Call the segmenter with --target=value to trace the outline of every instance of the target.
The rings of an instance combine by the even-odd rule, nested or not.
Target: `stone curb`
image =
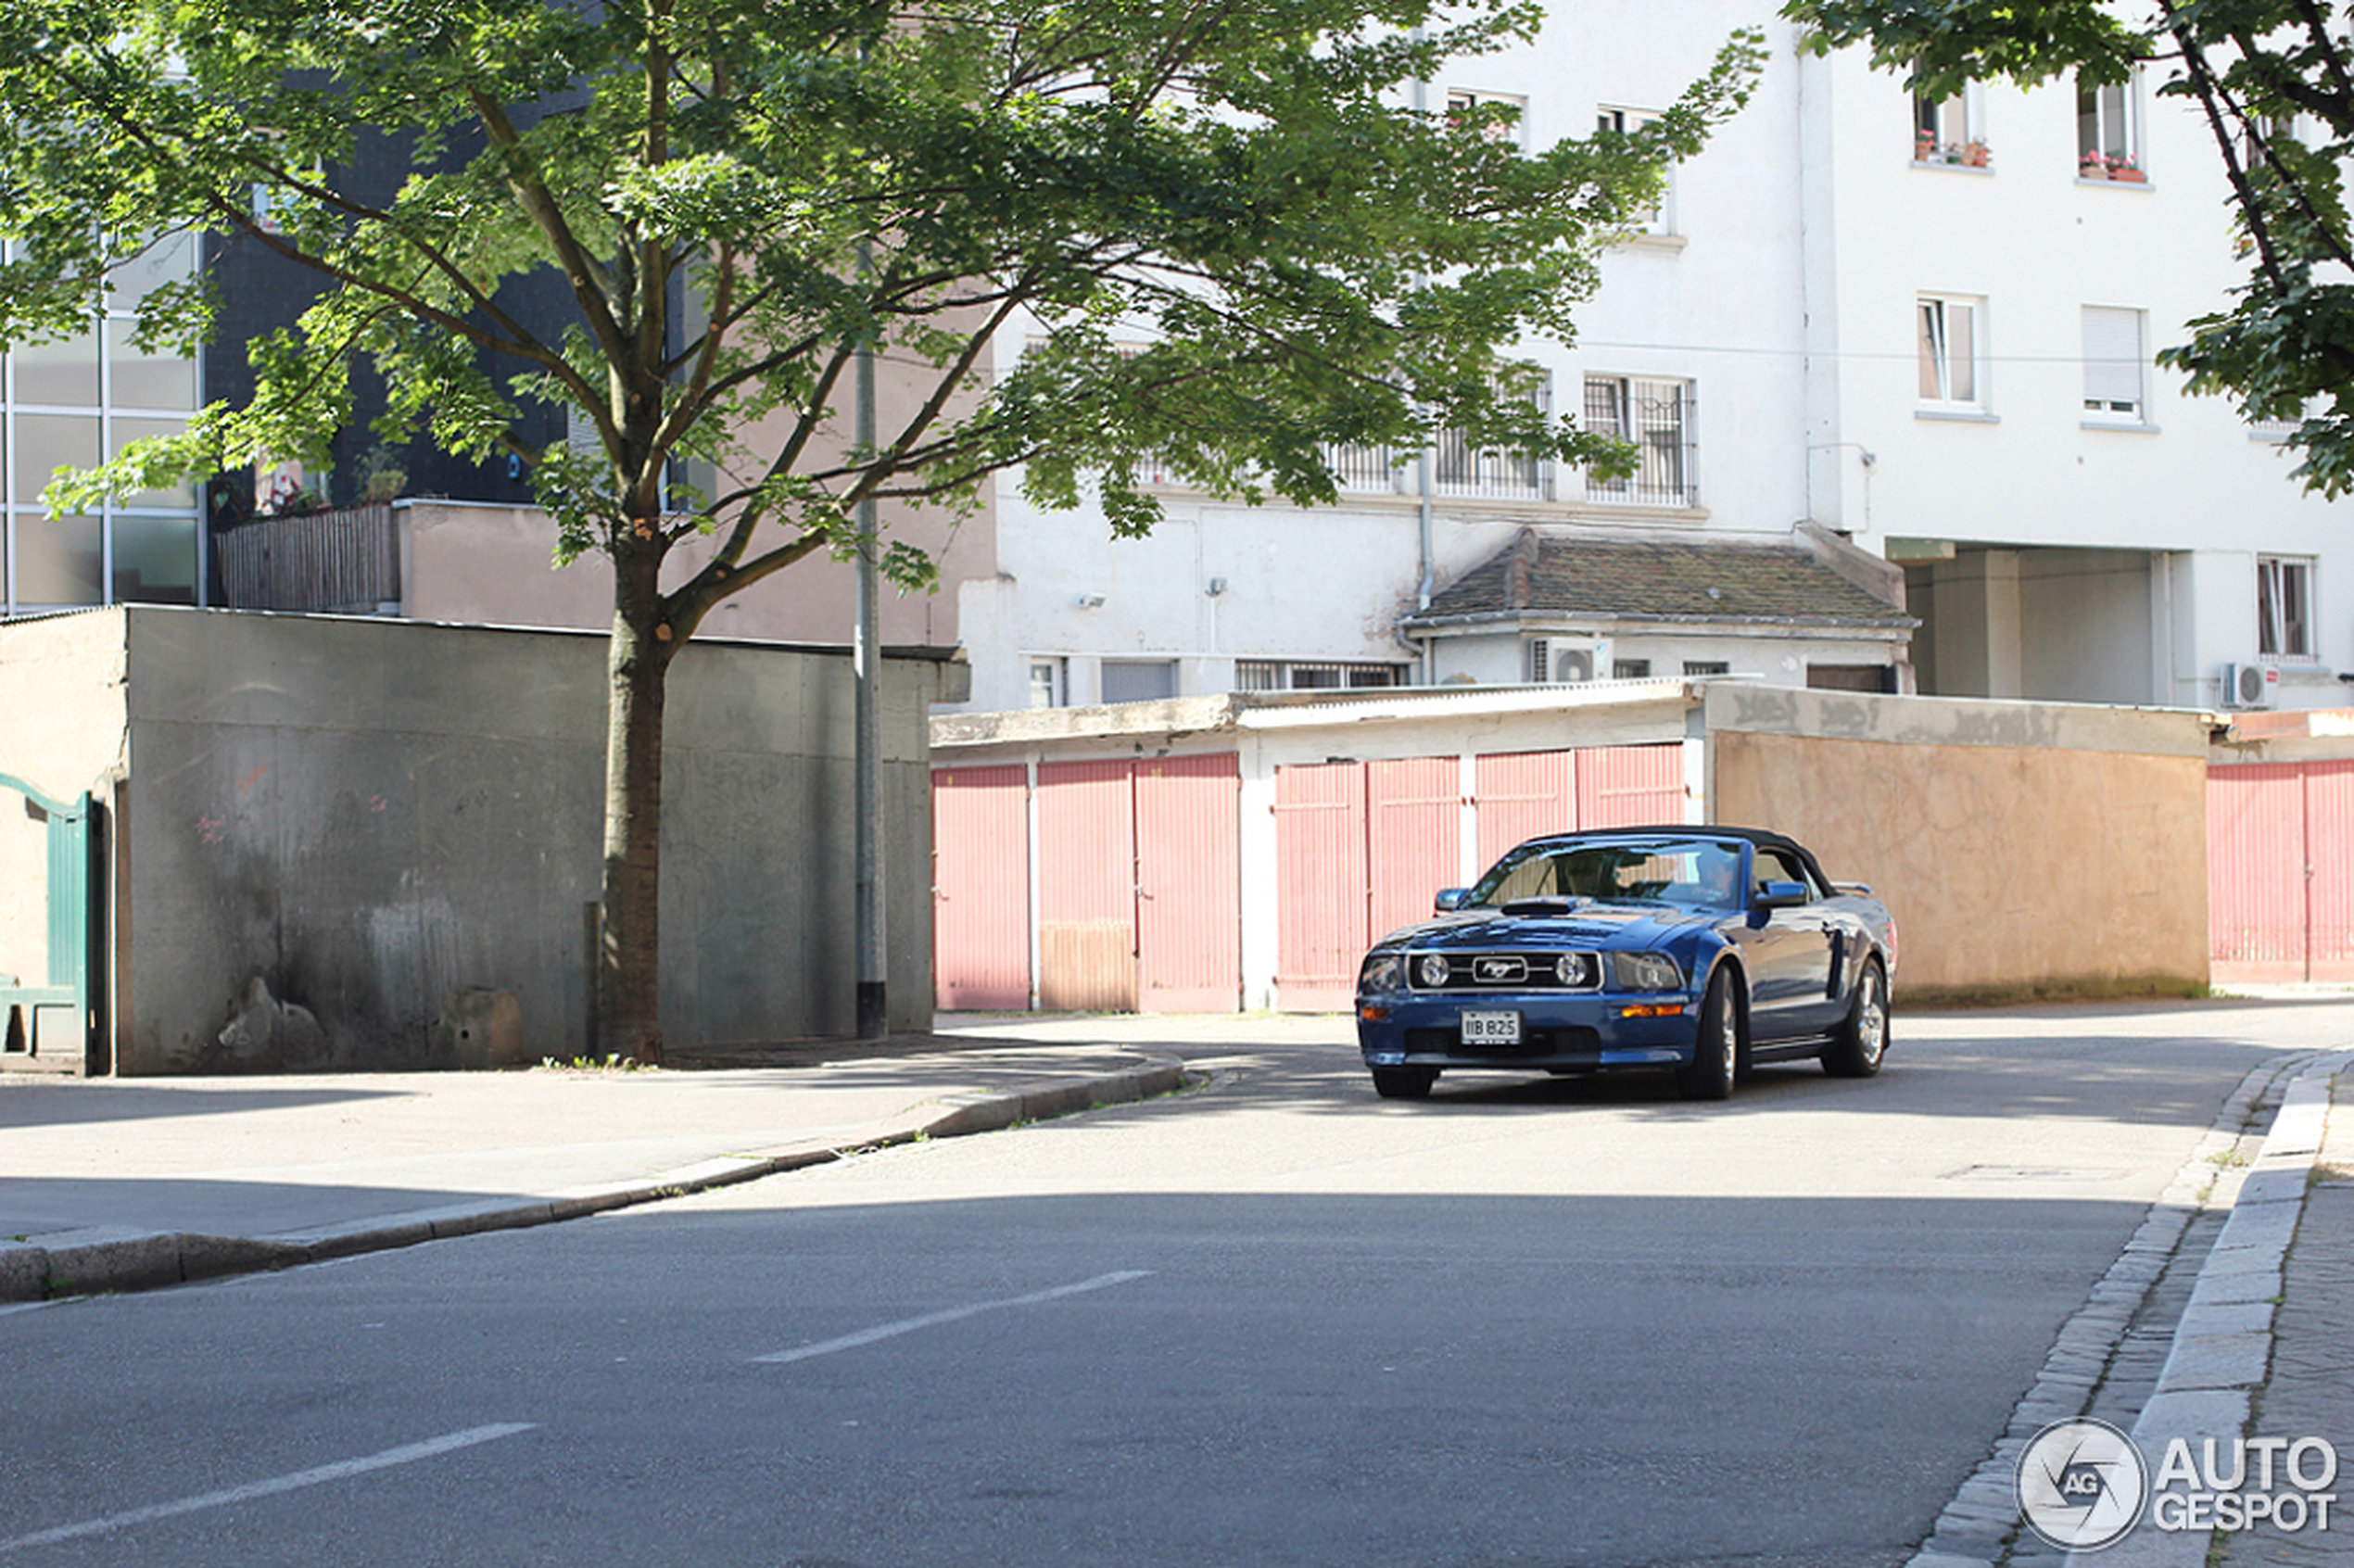
[[[2301,1064],[2234,1200],[2234,1206],[2180,1321],[2155,1394],[2137,1418],[2131,1435],[2153,1466],[2172,1439],[2237,1439],[2245,1434],[2256,1394],[2271,1380],[2273,1328],[2287,1256],[2302,1215],[2310,1173],[2319,1153],[2335,1076],[2354,1063],[2354,1051],[2339,1050]],[[2097,1558],[2104,1568],[2206,1568],[2211,1544],[2210,1532],[2136,1529]],[[2095,1561],[2090,1553],[2075,1553],[2069,1562]]]
[[[701,1192],[923,1140],[967,1136],[1171,1093],[1183,1086],[1187,1071],[1179,1058],[1133,1053],[1144,1065],[1106,1075],[1048,1080],[1015,1091],[943,1095],[919,1103],[905,1114],[858,1128],[854,1136],[837,1132],[738,1157],[721,1157],[623,1183],[569,1190],[552,1196],[493,1199],[373,1218],[338,1226],[252,1238],[112,1229],[72,1232],[42,1245],[0,1242],[0,1304],[153,1288],[334,1259],[458,1236],[551,1223]]]

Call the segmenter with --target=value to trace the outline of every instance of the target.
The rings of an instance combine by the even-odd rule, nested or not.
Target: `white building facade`
[[[1802,56],[1792,28],[1774,21],[1771,60],[1750,103],[1673,182],[1652,231],[1614,249],[1573,348],[1531,344],[1556,408],[1638,442],[1643,468],[1620,485],[1441,445],[1426,464],[1335,452],[1345,498],[1331,509],[1249,508],[1168,487],[1165,520],[1149,539],[1115,541],[1094,511],[1040,512],[1008,477],[997,497],[996,573],[953,583],[977,711],[1297,688],[1563,678],[1538,650],[1564,635],[1609,644],[1628,670],[1579,664],[1580,676],[1734,674],[1788,685],[1853,685],[1858,659],[1885,661],[1892,691],[2186,706],[2342,706],[2354,664],[2354,508],[2305,495],[2273,432],[2248,429],[2224,399],[2188,398],[2154,359],[2237,282],[2219,160],[2202,121],[2145,81],[2083,100],[2068,82],[2028,92],[1989,85],[1953,104],[1923,105],[1857,55]],[[1890,622],[1867,636],[1687,617],[1667,641],[1630,639],[1625,605],[1543,604],[1478,640],[1409,636],[1436,597],[1525,541],[1641,540],[1687,549],[1813,549],[1825,532],[1892,565]],[[1715,0],[1686,0],[1671,8],[1562,5],[1529,49],[1469,63],[1429,93],[1500,95],[1520,104],[1531,145],[1664,108],[1754,10]]]

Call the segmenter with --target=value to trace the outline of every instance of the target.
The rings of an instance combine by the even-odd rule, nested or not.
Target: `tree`
[[[569,557],[601,550],[614,566],[598,1049],[655,1057],[664,676],[715,604],[816,552],[855,553],[861,502],[969,508],[990,474],[1020,464],[1031,495],[1068,506],[1092,487],[1116,534],[1147,531],[1158,509],[1133,478],[1144,457],[1220,496],[1329,501],[1328,442],[1415,446],[1449,425],[1483,445],[1613,466],[1626,451],[1539,413],[1509,348],[1529,334],[1566,338],[1602,247],[1638,223],[1670,160],[1689,157],[1745,96],[1763,54],[1759,36],[1738,33],[1673,109],[1653,124],[1521,153],[1497,107],[1452,116],[1407,109],[1410,83],[1532,36],[1542,12],[1525,0],[1479,0],[1443,13],[1424,0],[951,0],[904,8],[831,0],[11,0],[0,16],[0,230],[18,242],[0,275],[0,340],[60,335],[84,326],[106,274],[161,233],[231,231],[316,272],[324,289],[294,328],[251,346],[257,390],[48,493],[54,506],[290,458],[314,462],[353,414],[352,365],[372,360],[389,392],[378,433],[399,440],[422,424],[449,449],[521,459]],[[848,428],[848,376],[863,347],[917,391],[915,414],[862,445]],[[203,281],[150,294],[139,309],[142,346],[190,348],[206,335],[212,295]],[[501,285],[545,268],[563,278],[564,321],[529,320]],[[564,407],[594,441],[538,446],[518,433],[522,412]],[[392,145],[413,171],[387,200],[351,175],[365,150]],[[903,588],[928,586],[931,563],[906,544],[864,540]],[[711,540],[703,565],[665,590],[664,560],[696,536]],[[679,484],[680,461],[722,476],[698,491]]]
[[[1968,81],[2006,79],[2028,87],[2073,72],[2093,83],[2120,83],[2145,61],[2165,69],[2158,95],[2191,102],[2210,129],[2227,181],[2248,277],[2225,310],[2191,322],[2191,342],[2163,350],[2158,360],[2185,372],[2192,391],[2233,396],[2250,422],[2292,424],[2286,443],[2303,455],[2295,475],[2318,493],[2335,498],[2354,489],[2354,260],[2344,181],[2347,154],[2354,145],[2354,5],[2318,0],[2156,0],[2148,12],[2132,19],[2095,0],[1922,0],[1898,6],[1861,0],[1790,0],[1784,14],[1810,27],[1815,49],[1867,44],[1874,65],[1904,71],[1914,89],[1935,98],[1955,95]]]

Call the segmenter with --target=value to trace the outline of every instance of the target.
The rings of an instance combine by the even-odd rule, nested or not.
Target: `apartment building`
[[[1952,103],[1923,103],[1856,54],[1802,57],[1790,26],[1771,23],[1772,61],[1748,107],[1673,178],[1649,224],[1611,251],[1574,345],[1529,344],[1554,403],[1638,445],[1639,472],[1613,482],[1441,440],[1429,453],[1335,450],[1343,500],[1325,510],[1242,506],[1164,487],[1167,519],[1150,539],[1112,542],[1100,516],[1031,508],[1009,476],[998,493],[997,573],[956,586],[977,711],[1257,689],[1737,674],[1781,684],[2133,704],[2314,707],[2344,704],[2354,663],[2354,509],[2311,498],[2290,481],[2278,430],[2249,429],[2222,399],[2189,398],[2154,358],[2237,281],[2221,170],[2204,124],[2146,80],[2100,90],[1977,88]],[[1658,112],[1753,9],[1712,0],[1671,8],[1560,5],[1539,40],[1519,54],[1467,63],[1430,96],[1512,102],[1531,145]]]

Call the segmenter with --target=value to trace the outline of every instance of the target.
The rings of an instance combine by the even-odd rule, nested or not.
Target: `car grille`
[[[1526,1031],[1518,1046],[1463,1046],[1452,1029],[1420,1028],[1405,1031],[1404,1046],[1410,1055],[1594,1057],[1598,1061],[1601,1045],[1599,1031],[1588,1026],[1565,1026],[1554,1028],[1536,1028]]]
[[[1557,976],[1556,962],[1565,955],[1559,951],[1430,953],[1410,953],[1406,959],[1407,982],[1413,991],[1424,993],[1549,991],[1590,991],[1600,989],[1601,959],[1596,953],[1579,952],[1565,955],[1578,962],[1578,970],[1573,981],[1565,982]],[[1444,957],[1449,969],[1444,984],[1426,984],[1421,971],[1424,959],[1434,956]]]

